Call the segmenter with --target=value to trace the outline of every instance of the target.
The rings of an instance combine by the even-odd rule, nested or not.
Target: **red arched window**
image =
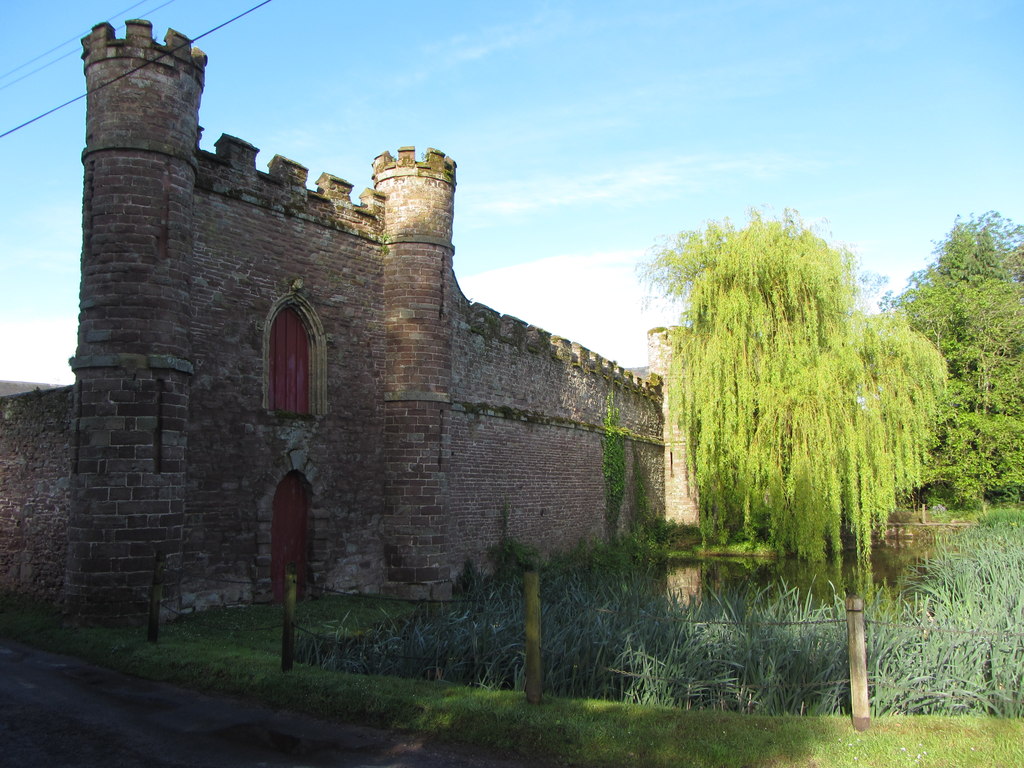
[[[282,410],[305,414],[310,412],[309,398],[310,342],[304,323],[295,310],[285,306],[274,318],[270,336],[268,406],[272,410]]]

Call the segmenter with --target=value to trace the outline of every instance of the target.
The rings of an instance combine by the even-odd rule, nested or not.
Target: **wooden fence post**
[[[147,637],[148,642],[157,644],[159,635],[160,607],[162,600],[165,564],[165,553],[157,551],[155,558],[154,572],[150,592],[150,596]]]
[[[850,675],[851,710],[853,726],[858,731],[866,731],[870,724],[870,716],[867,673],[866,640],[864,616],[864,600],[857,596],[848,596],[845,601],[847,616],[849,663]]]
[[[293,562],[287,565],[285,577],[285,588],[283,622],[281,670],[285,672],[292,670],[294,657],[295,635],[294,623],[297,594],[297,565]]]
[[[525,646],[526,650],[525,687],[527,701],[532,704],[540,704],[542,697],[541,621],[541,609],[539,587],[539,577],[536,571],[530,570],[523,573],[525,613]]]

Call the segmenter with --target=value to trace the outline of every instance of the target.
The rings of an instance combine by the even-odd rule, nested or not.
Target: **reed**
[[[981,526],[994,527],[1005,525],[1016,527],[1024,527],[1024,506],[1016,505],[1018,506],[1004,506],[992,508],[987,511],[979,517],[978,522]]]
[[[688,709],[712,709],[763,714],[837,714],[849,708],[845,613],[841,594],[822,601],[795,589],[706,592],[701,600],[691,600],[666,592],[652,572],[637,571],[608,578],[591,572],[556,571],[541,579],[545,693],[552,696],[605,699]],[[880,592],[867,611],[870,684],[873,713],[1023,715],[1024,711],[1020,680],[1024,679],[1024,529],[998,526],[969,532],[948,543],[918,572],[900,599]],[[522,688],[524,663],[522,594],[519,579],[481,581],[462,599],[443,609],[423,606],[408,619],[391,620],[360,636],[328,635],[302,637],[298,657],[329,669],[430,679],[497,689]]]
[[[982,526],[947,541],[910,582],[905,601],[889,611],[870,627],[869,657],[874,663],[872,674],[875,684],[872,700],[876,711],[912,714],[991,714],[1003,716],[1024,716],[1024,695],[1021,690],[1024,670],[1024,529],[1011,525]]]

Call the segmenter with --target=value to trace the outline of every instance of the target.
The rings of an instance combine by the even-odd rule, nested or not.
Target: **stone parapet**
[[[454,206],[455,176],[456,163],[440,151],[432,148],[427,150],[423,160],[416,161],[414,147],[399,148],[397,160],[387,151],[374,160],[374,188],[385,196],[385,236],[388,243],[417,242],[451,247]]]
[[[295,161],[276,154],[270,162],[267,173],[256,169],[257,148],[244,140],[225,134],[215,142],[216,153],[200,151],[196,155],[198,167],[197,187],[285,215],[353,234],[376,242],[380,240],[383,230],[383,195],[371,189],[363,190],[357,203],[350,200],[353,184],[325,172],[318,177],[316,190],[307,189],[308,169]]]
[[[639,377],[632,371],[578,343],[562,337],[510,315],[503,314],[481,303],[473,302],[468,305],[460,323],[461,329],[480,336],[487,340],[501,341],[517,353],[546,354],[568,366],[578,368],[588,373],[597,375],[612,383],[617,387],[660,402],[662,395],[661,377]]]
[[[157,43],[152,36],[152,26],[147,20],[128,20],[125,38],[117,38],[110,23],[99,24],[82,40],[85,69],[88,83],[87,144],[85,155],[97,151],[135,149],[168,155],[194,164],[193,150],[197,147],[199,134],[197,118],[200,95],[203,89],[207,56],[192,45],[188,38],[173,30],[167,32],[164,44]]]

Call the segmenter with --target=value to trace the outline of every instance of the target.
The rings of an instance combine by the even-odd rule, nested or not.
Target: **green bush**
[[[1012,527],[1024,527],[1024,507],[1018,507],[1000,507],[990,509],[980,516],[978,521],[980,525],[987,527],[1007,526]]]

